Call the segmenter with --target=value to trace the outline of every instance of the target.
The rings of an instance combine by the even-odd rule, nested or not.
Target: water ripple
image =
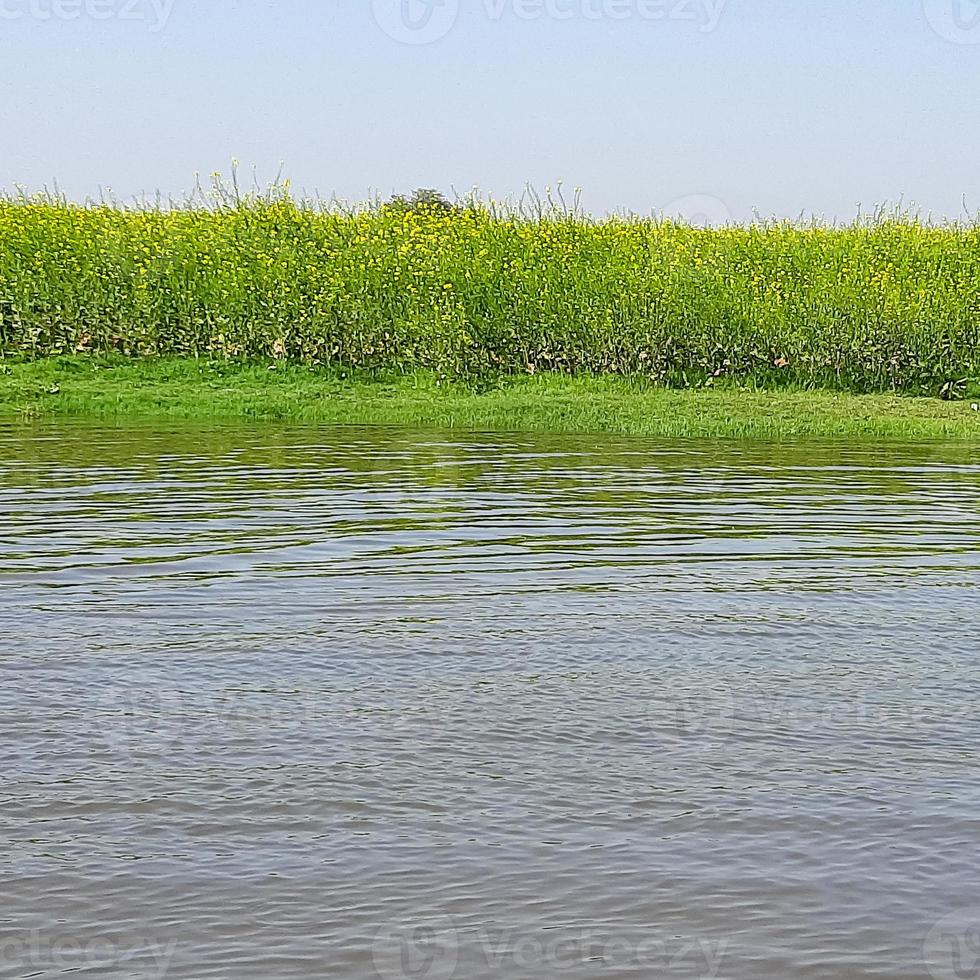
[[[0,975],[16,977],[337,978],[352,980],[675,977],[933,980],[980,976],[980,902],[973,859],[980,844],[977,600],[980,583],[980,463],[972,450],[950,446],[827,446],[424,434],[386,429],[98,429],[80,424],[0,427],[0,744],[5,762],[0,807],[5,914],[0,921]]]

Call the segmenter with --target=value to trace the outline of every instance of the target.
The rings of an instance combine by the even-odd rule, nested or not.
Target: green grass
[[[679,388],[700,386],[709,378],[755,386],[920,394],[968,391],[980,381],[980,227],[974,223],[933,226],[898,216],[882,216],[841,227],[776,223],[706,230],[637,217],[595,221],[553,208],[522,216],[476,206],[445,212],[383,208],[347,213],[292,201],[280,190],[246,201],[224,190],[206,206],[134,210],[25,198],[0,200],[0,353],[36,357],[81,353],[247,360],[278,357],[297,364],[410,374],[422,370],[460,378],[534,372],[619,375]],[[530,421],[554,413],[553,402],[534,403],[544,389],[524,383],[494,397]],[[459,413],[491,411],[484,399],[472,403],[457,395]],[[587,423],[589,407],[570,393],[575,416]],[[650,394],[649,405],[673,405],[675,396]],[[676,397],[677,404],[711,405],[711,400]],[[622,397],[603,382],[601,399]]]
[[[860,395],[819,391],[761,391],[735,388],[676,390],[613,376],[489,376],[472,383],[446,381],[428,371],[404,375],[313,369],[277,361],[242,365],[186,359],[76,357],[0,364],[0,419],[77,416],[157,420],[231,421],[244,419],[353,424],[394,424],[447,429],[603,433],[667,437],[726,437],[784,439],[803,437],[831,437],[924,440],[980,440],[980,416],[968,403],[886,395]]]

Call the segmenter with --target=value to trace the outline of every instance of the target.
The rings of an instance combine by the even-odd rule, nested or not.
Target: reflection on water
[[[559,437],[441,436],[395,430],[266,428],[168,431],[43,425],[0,428],[0,840],[5,903],[0,920],[0,975],[201,978],[649,978],[980,978],[980,808],[977,599],[980,582],[980,460],[968,448],[671,443]]]

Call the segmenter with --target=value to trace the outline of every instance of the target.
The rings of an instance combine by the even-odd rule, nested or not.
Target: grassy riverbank
[[[40,357],[78,353],[230,359],[280,358],[293,363],[406,374],[425,369],[455,378],[535,372],[618,375],[680,388],[701,386],[708,379],[753,386],[919,394],[957,393],[980,380],[980,228],[974,223],[932,226],[898,218],[877,218],[842,227],[772,223],[704,230],[651,219],[620,218],[597,221],[546,206],[520,216],[483,206],[425,211],[385,206],[347,213],[292,201],[279,188],[253,200],[219,189],[210,201],[181,208],[124,209],[27,198],[0,200],[0,351],[9,356]]]
[[[276,362],[242,365],[186,359],[69,357],[0,364],[0,419],[75,416],[133,419],[219,421],[257,419],[354,424],[391,424],[472,430],[536,430],[674,437],[700,436],[774,438],[822,437],[980,440],[980,415],[967,403],[924,398],[785,390],[768,392],[733,388],[686,390],[663,389],[645,381],[611,376],[498,376],[468,383],[447,381],[430,372],[401,375],[316,369]]]

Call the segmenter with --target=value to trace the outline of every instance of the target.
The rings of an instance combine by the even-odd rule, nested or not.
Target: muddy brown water
[[[354,980],[673,977],[940,980],[980,978],[980,602],[980,457],[972,447],[660,442],[581,437],[433,434],[394,429],[101,427],[74,423],[0,426],[0,977],[339,978]]]

